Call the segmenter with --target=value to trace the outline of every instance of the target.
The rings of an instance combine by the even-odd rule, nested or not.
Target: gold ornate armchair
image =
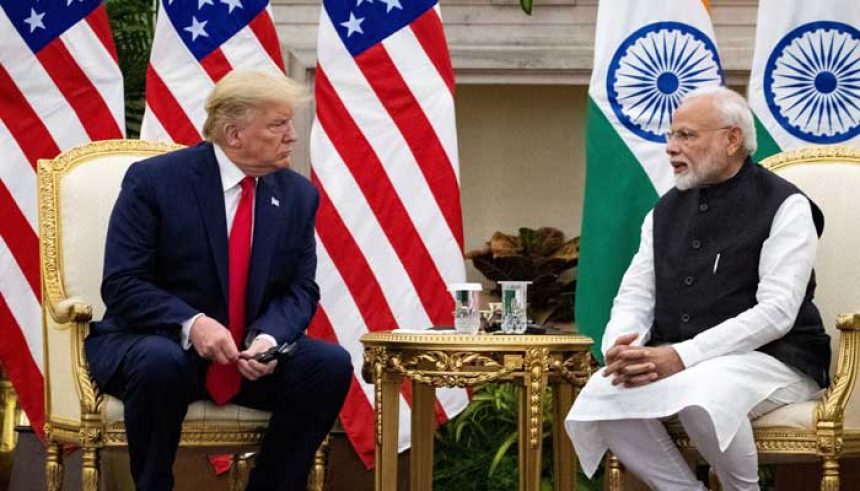
[[[63,480],[62,445],[73,444],[82,448],[82,490],[98,491],[100,451],[105,448],[126,446],[122,402],[97,390],[88,373],[83,344],[91,320],[101,318],[105,310],[100,294],[104,249],[108,220],[126,170],[133,162],[179,148],[175,145],[133,140],[117,140],[92,143],[65,152],[53,160],[40,160],[38,166],[40,243],[42,279],[46,389],[46,434],[47,446],[46,479],[50,491],[60,490]],[[217,407],[209,402],[199,401],[190,406],[183,426],[180,447],[211,447],[219,452],[233,452],[259,443],[268,423],[269,413],[235,405]],[[247,477],[248,461],[236,455],[231,476],[231,488],[242,488]],[[322,489],[322,472],[315,468],[309,484],[310,489]]]
[[[860,456],[860,394],[855,394],[854,389],[860,367],[860,236],[860,206],[855,199],[860,185],[860,148],[838,147],[815,147],[780,153],[765,160],[762,164],[798,186],[821,208],[825,217],[825,230],[820,242],[815,268],[817,283],[816,300],[832,343],[831,384],[822,399],[784,406],[753,421],[754,433],[761,463],[822,462],[821,490],[834,491],[839,489],[839,458]],[[680,425],[675,422],[667,425],[678,446],[688,454],[696,453]],[[617,459],[610,457],[607,476],[610,489],[622,489],[622,474]],[[712,473],[711,478],[712,489],[718,489],[719,485]]]

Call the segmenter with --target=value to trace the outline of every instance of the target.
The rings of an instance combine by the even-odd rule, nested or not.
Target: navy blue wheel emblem
[[[619,46],[610,63],[606,84],[608,97],[611,107],[621,123],[635,134],[649,141],[660,143],[665,142],[665,134],[670,128],[672,115],[685,94],[703,85],[719,85],[722,81],[722,71],[716,47],[707,35],[690,25],[674,22],[659,22],[644,26],[634,32]]]
[[[827,144],[843,142],[860,134],[860,31],[852,26],[838,22],[820,21],[802,25],[793,30],[780,40],[769,57],[764,73],[764,93],[769,109],[781,126],[793,136],[812,143]]]

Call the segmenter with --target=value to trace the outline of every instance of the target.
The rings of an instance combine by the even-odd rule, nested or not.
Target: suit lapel
[[[223,190],[217,162],[211,144],[203,144],[202,155],[197,164],[197,173],[193,188],[198,201],[210,248],[220,282],[223,298],[226,306],[228,292],[227,287],[228,252],[228,239],[226,227],[226,216]]]
[[[258,180],[256,192],[254,226],[251,261],[248,280],[247,303],[247,317],[251,319],[255,318],[259,315],[266,286],[268,282],[270,267],[276,244],[282,229],[286,210],[281,209],[283,198],[282,194],[276,184],[273,176],[264,176]]]

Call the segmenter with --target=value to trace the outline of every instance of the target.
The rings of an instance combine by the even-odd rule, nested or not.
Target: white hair
[[[748,104],[744,97],[734,91],[723,86],[706,86],[695,89],[684,96],[680,104],[696,99],[705,97],[711,99],[721,118],[721,124],[740,128],[742,133],[744,150],[750,155],[754,154],[757,148],[757,140],[753,116]]]

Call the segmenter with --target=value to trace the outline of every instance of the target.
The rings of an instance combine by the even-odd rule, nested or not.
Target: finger
[[[639,334],[637,333],[630,333],[619,336],[615,341],[614,346],[625,345],[629,345],[638,338]]]
[[[252,359],[247,362],[251,368],[257,375],[258,378],[267,374],[267,369],[266,365],[256,361]]]
[[[214,349],[211,354],[210,359],[221,365],[225,365],[230,363],[229,358],[224,354],[222,350],[218,349]]]
[[[640,349],[629,349],[618,355],[621,359],[628,363],[643,360],[647,357],[648,353],[646,350]]]
[[[647,362],[649,363],[643,363],[626,365],[622,370],[623,374],[628,377],[639,375],[652,372],[656,373],[656,367],[654,363]]]
[[[624,384],[625,387],[636,387],[649,384],[657,380],[658,376],[656,373],[652,372],[651,373],[640,375],[633,377],[627,379]]]
[[[237,365],[241,375],[245,378],[249,380],[254,381],[258,378],[257,376],[251,368],[248,361],[241,358],[237,364]]]
[[[626,382],[627,378],[627,377],[621,374],[614,376],[611,382],[613,386],[614,385],[624,384]]]
[[[613,363],[612,363],[606,367],[603,373],[604,377],[619,373],[623,370],[623,368],[629,363],[623,360],[619,360]]]
[[[266,376],[274,372],[278,364],[278,360],[276,359],[265,365],[267,370]]]

